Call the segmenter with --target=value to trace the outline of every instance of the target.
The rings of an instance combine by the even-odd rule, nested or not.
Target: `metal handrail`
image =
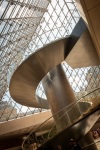
[[[80,148],[82,148],[83,149],[88,147],[92,145],[100,142],[100,140],[97,141],[92,143],[86,146]]]
[[[29,138],[32,133],[35,132],[38,129],[39,130],[41,128],[41,126],[43,126],[46,122],[48,122],[48,120],[50,120],[51,118],[54,118],[58,114],[63,111],[64,109],[69,108],[69,109],[66,111],[66,113],[63,114],[59,119],[61,119],[65,114],[67,114],[71,109],[81,101],[81,99],[83,99],[85,97],[98,90],[98,89],[100,89],[100,87],[99,88],[96,88],[90,92],[86,94],[77,100],[78,100],[63,108],[63,109],[60,110],[61,110],[56,113],[45,121],[41,125],[38,126],[35,129],[30,132],[30,134],[27,136],[27,138],[23,141],[23,143],[22,143],[22,148],[24,150],[24,144],[26,140]],[[54,123],[53,127],[51,129],[50,131],[53,129],[53,127],[56,125],[56,123]],[[50,134],[50,132],[49,133]],[[70,107],[70,108],[69,107]]]
[[[70,109],[66,111],[59,119],[60,121],[61,117],[62,119],[64,115],[68,114],[69,111],[80,102],[80,100],[87,96],[88,95],[94,92],[99,89],[100,89],[100,88],[96,88],[96,89],[89,93],[80,98],[77,102],[75,102],[71,108],[68,108]],[[56,126],[57,122],[56,122],[51,129],[48,135],[48,139],[50,134],[50,133],[55,126]],[[78,119],[78,118],[77,117],[77,119]]]

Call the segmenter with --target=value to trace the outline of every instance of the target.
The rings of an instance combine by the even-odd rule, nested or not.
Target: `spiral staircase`
[[[22,63],[17,69],[14,73],[11,79],[10,86],[10,93],[12,97],[15,101],[19,103],[30,107],[34,107],[48,109],[50,108],[48,101],[36,95],[35,97],[35,93],[36,89],[40,81],[46,76],[48,76],[48,72],[49,72],[67,58],[68,55],[76,44],[79,39],[83,33],[87,30],[87,28],[84,22],[81,18],[77,24],[76,25],[72,33],[69,37],[64,38],[54,42],[40,49],[33,54]],[[37,142],[36,134],[45,130],[47,130],[46,134],[42,135],[42,139],[41,146],[37,148],[40,150],[46,149],[51,150],[56,149],[58,143],[60,143],[65,147],[69,148],[70,150],[69,139],[74,138],[78,141],[87,134],[98,119],[100,116],[100,88],[96,89],[92,90],[87,94],[82,97],[82,98],[71,103],[62,109],[60,110],[50,118],[43,123],[38,127],[32,131],[29,135],[24,141],[22,145],[22,149],[26,149],[27,150],[31,149],[30,146],[33,142]],[[99,64],[98,60],[94,65],[98,65]],[[89,62],[88,66],[91,63]]]

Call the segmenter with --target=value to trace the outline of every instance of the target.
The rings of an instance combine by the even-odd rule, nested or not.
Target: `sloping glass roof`
[[[49,3],[49,1],[47,0],[38,0],[40,1],[34,0],[1,0],[0,3],[1,7],[0,5],[0,54],[1,58],[0,65],[1,73],[0,77],[1,83],[1,88],[0,97],[1,99],[7,87],[7,76],[9,80],[9,78],[11,73],[9,72],[13,72],[19,64],[23,59],[23,56],[37,28],[40,23],[44,13],[47,11],[47,7]]]
[[[0,101],[1,99],[0,106],[0,121],[6,121],[10,119],[18,118],[23,116],[28,115],[42,111],[43,111],[43,109],[35,108],[31,108],[23,106],[15,102],[11,97],[9,93],[9,83],[11,76],[16,68],[20,65],[19,64],[31,54],[46,44],[57,39],[70,35],[80,17],[79,13],[76,7],[75,1],[73,0],[1,0],[0,3],[0,59],[1,57],[0,66]],[[79,71],[75,71],[78,73],[74,73],[74,70],[70,69],[68,65],[63,65],[63,67],[67,69],[64,70],[69,73],[70,75],[75,74],[70,81],[76,81],[77,76]],[[45,97],[46,99],[45,94],[42,85],[40,84],[37,89],[36,94],[37,94],[41,97]],[[85,70],[86,74],[90,68],[85,68]],[[76,85],[78,86],[80,85],[75,84],[73,88],[74,89],[76,89]],[[78,91],[82,88],[81,87],[77,87]],[[84,75],[84,81],[86,76],[87,75]],[[86,82],[82,81],[85,85],[87,81]],[[85,86],[84,84],[84,89],[86,88],[86,84]],[[99,73],[100,71],[100,65],[99,67]],[[100,80],[98,76],[96,77]],[[68,72],[68,68],[70,71]]]

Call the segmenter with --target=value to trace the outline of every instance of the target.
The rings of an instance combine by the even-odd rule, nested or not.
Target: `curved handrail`
[[[66,114],[75,106],[84,98],[94,92],[98,90],[99,89],[100,89],[100,86],[99,88],[95,88],[95,89],[88,93],[83,96],[76,101],[65,107],[49,118],[44,122],[40,125],[38,126],[33,130],[31,132],[23,142],[22,145],[22,149],[24,149],[24,145],[25,141],[29,138],[32,133],[38,131],[36,130],[42,129],[40,128],[44,126],[43,125],[47,122],[52,118],[53,118],[57,115],[64,110],[66,110],[66,108],[70,108],[58,119],[60,119]],[[58,122],[55,123],[54,121],[54,124],[49,133],[48,139],[49,137],[50,139],[50,134],[52,130],[55,126],[57,123]],[[81,116],[83,113],[82,111],[82,113]],[[85,100],[85,102],[86,102],[86,101]],[[78,119],[78,118],[77,117],[77,119]],[[57,131],[57,133],[58,133],[58,132]]]
[[[67,113],[68,115],[68,111],[69,113],[72,108],[73,110],[73,107],[77,105],[81,100],[82,99],[87,96],[99,89],[100,89],[100,88],[96,88],[96,89],[89,93],[80,98],[76,103],[75,102],[71,108],[68,108],[70,109],[66,111],[59,119],[59,120],[63,118],[63,115],[64,117]],[[48,138],[50,138],[50,132],[52,132],[53,128],[56,126],[57,122],[53,125],[53,126],[50,131],[48,135]],[[69,119],[70,119],[70,118],[69,117]]]
[[[43,126],[42,125],[46,123],[44,122],[46,122],[55,116],[60,112],[66,108],[71,106],[76,102],[74,102],[70,104],[59,111],[52,116],[47,119],[42,123],[40,123],[42,124],[38,126],[33,130],[32,130],[25,140],[24,140],[22,144],[22,148],[23,150],[23,145],[25,141],[29,138],[30,135],[38,129],[41,127],[39,126]]]
[[[88,147],[92,145],[100,142],[100,140],[97,141],[92,143],[86,146],[80,148],[82,148],[83,149]]]

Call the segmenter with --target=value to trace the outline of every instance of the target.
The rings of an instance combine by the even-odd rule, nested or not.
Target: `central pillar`
[[[53,115],[67,106],[70,106],[59,113],[58,114],[57,116],[54,116],[54,119],[58,126],[60,125],[62,127],[57,130],[60,130],[66,127],[69,123],[69,122],[71,119],[71,121],[76,118],[77,119],[80,115],[80,113],[78,109],[77,110],[77,106],[74,107],[74,112],[70,110],[70,112],[68,114],[64,115],[64,116],[60,121],[59,119],[62,115],[66,113],[69,108],[71,107],[70,105],[76,101],[76,99],[73,91],[69,82],[61,65],[58,65],[54,70],[50,71],[51,72],[47,74],[43,80],[43,85],[45,92],[48,101]],[[69,120],[68,119],[69,116],[70,118],[70,120]]]
[[[61,65],[58,65],[54,70],[50,71],[51,72],[47,74],[47,75],[43,80],[43,85],[47,98],[49,102],[52,113],[53,114],[57,113],[59,111],[66,106],[72,103],[77,100],[76,99],[74,93],[68,81],[64,71]]]
[[[76,99],[73,91],[69,82],[61,65],[58,65],[57,67],[52,70],[46,75],[42,81],[42,82],[46,96],[50,106],[51,110],[51,111],[54,116],[54,120],[56,124],[57,130],[57,131],[61,131],[71,124],[72,122],[72,121],[78,118],[81,114],[80,109],[79,111],[78,105],[74,105],[73,109],[71,110],[70,108],[72,107],[71,105],[76,102]],[[77,132],[77,138],[77,140],[80,134],[78,132],[81,128],[81,124],[78,126],[79,130],[78,130],[74,128]],[[92,143],[94,141],[90,139],[88,135],[89,143],[91,142]],[[72,138],[75,138],[76,136],[76,135],[72,134]],[[96,147],[92,149],[90,150],[97,150]],[[72,132],[73,133],[74,133],[73,129],[69,130]],[[64,116],[61,118],[62,114]],[[86,143],[87,142],[82,142],[82,143]],[[69,108],[70,110],[69,112],[68,112]],[[58,113],[56,114],[58,115],[54,115],[54,114]],[[66,109],[62,109],[65,108],[66,106]],[[84,144],[81,146],[86,145]],[[67,132],[66,135],[67,137]],[[86,135],[85,138],[87,137]],[[68,113],[66,113],[67,111]],[[82,140],[84,141],[84,139]],[[61,110],[63,111],[60,111]]]

